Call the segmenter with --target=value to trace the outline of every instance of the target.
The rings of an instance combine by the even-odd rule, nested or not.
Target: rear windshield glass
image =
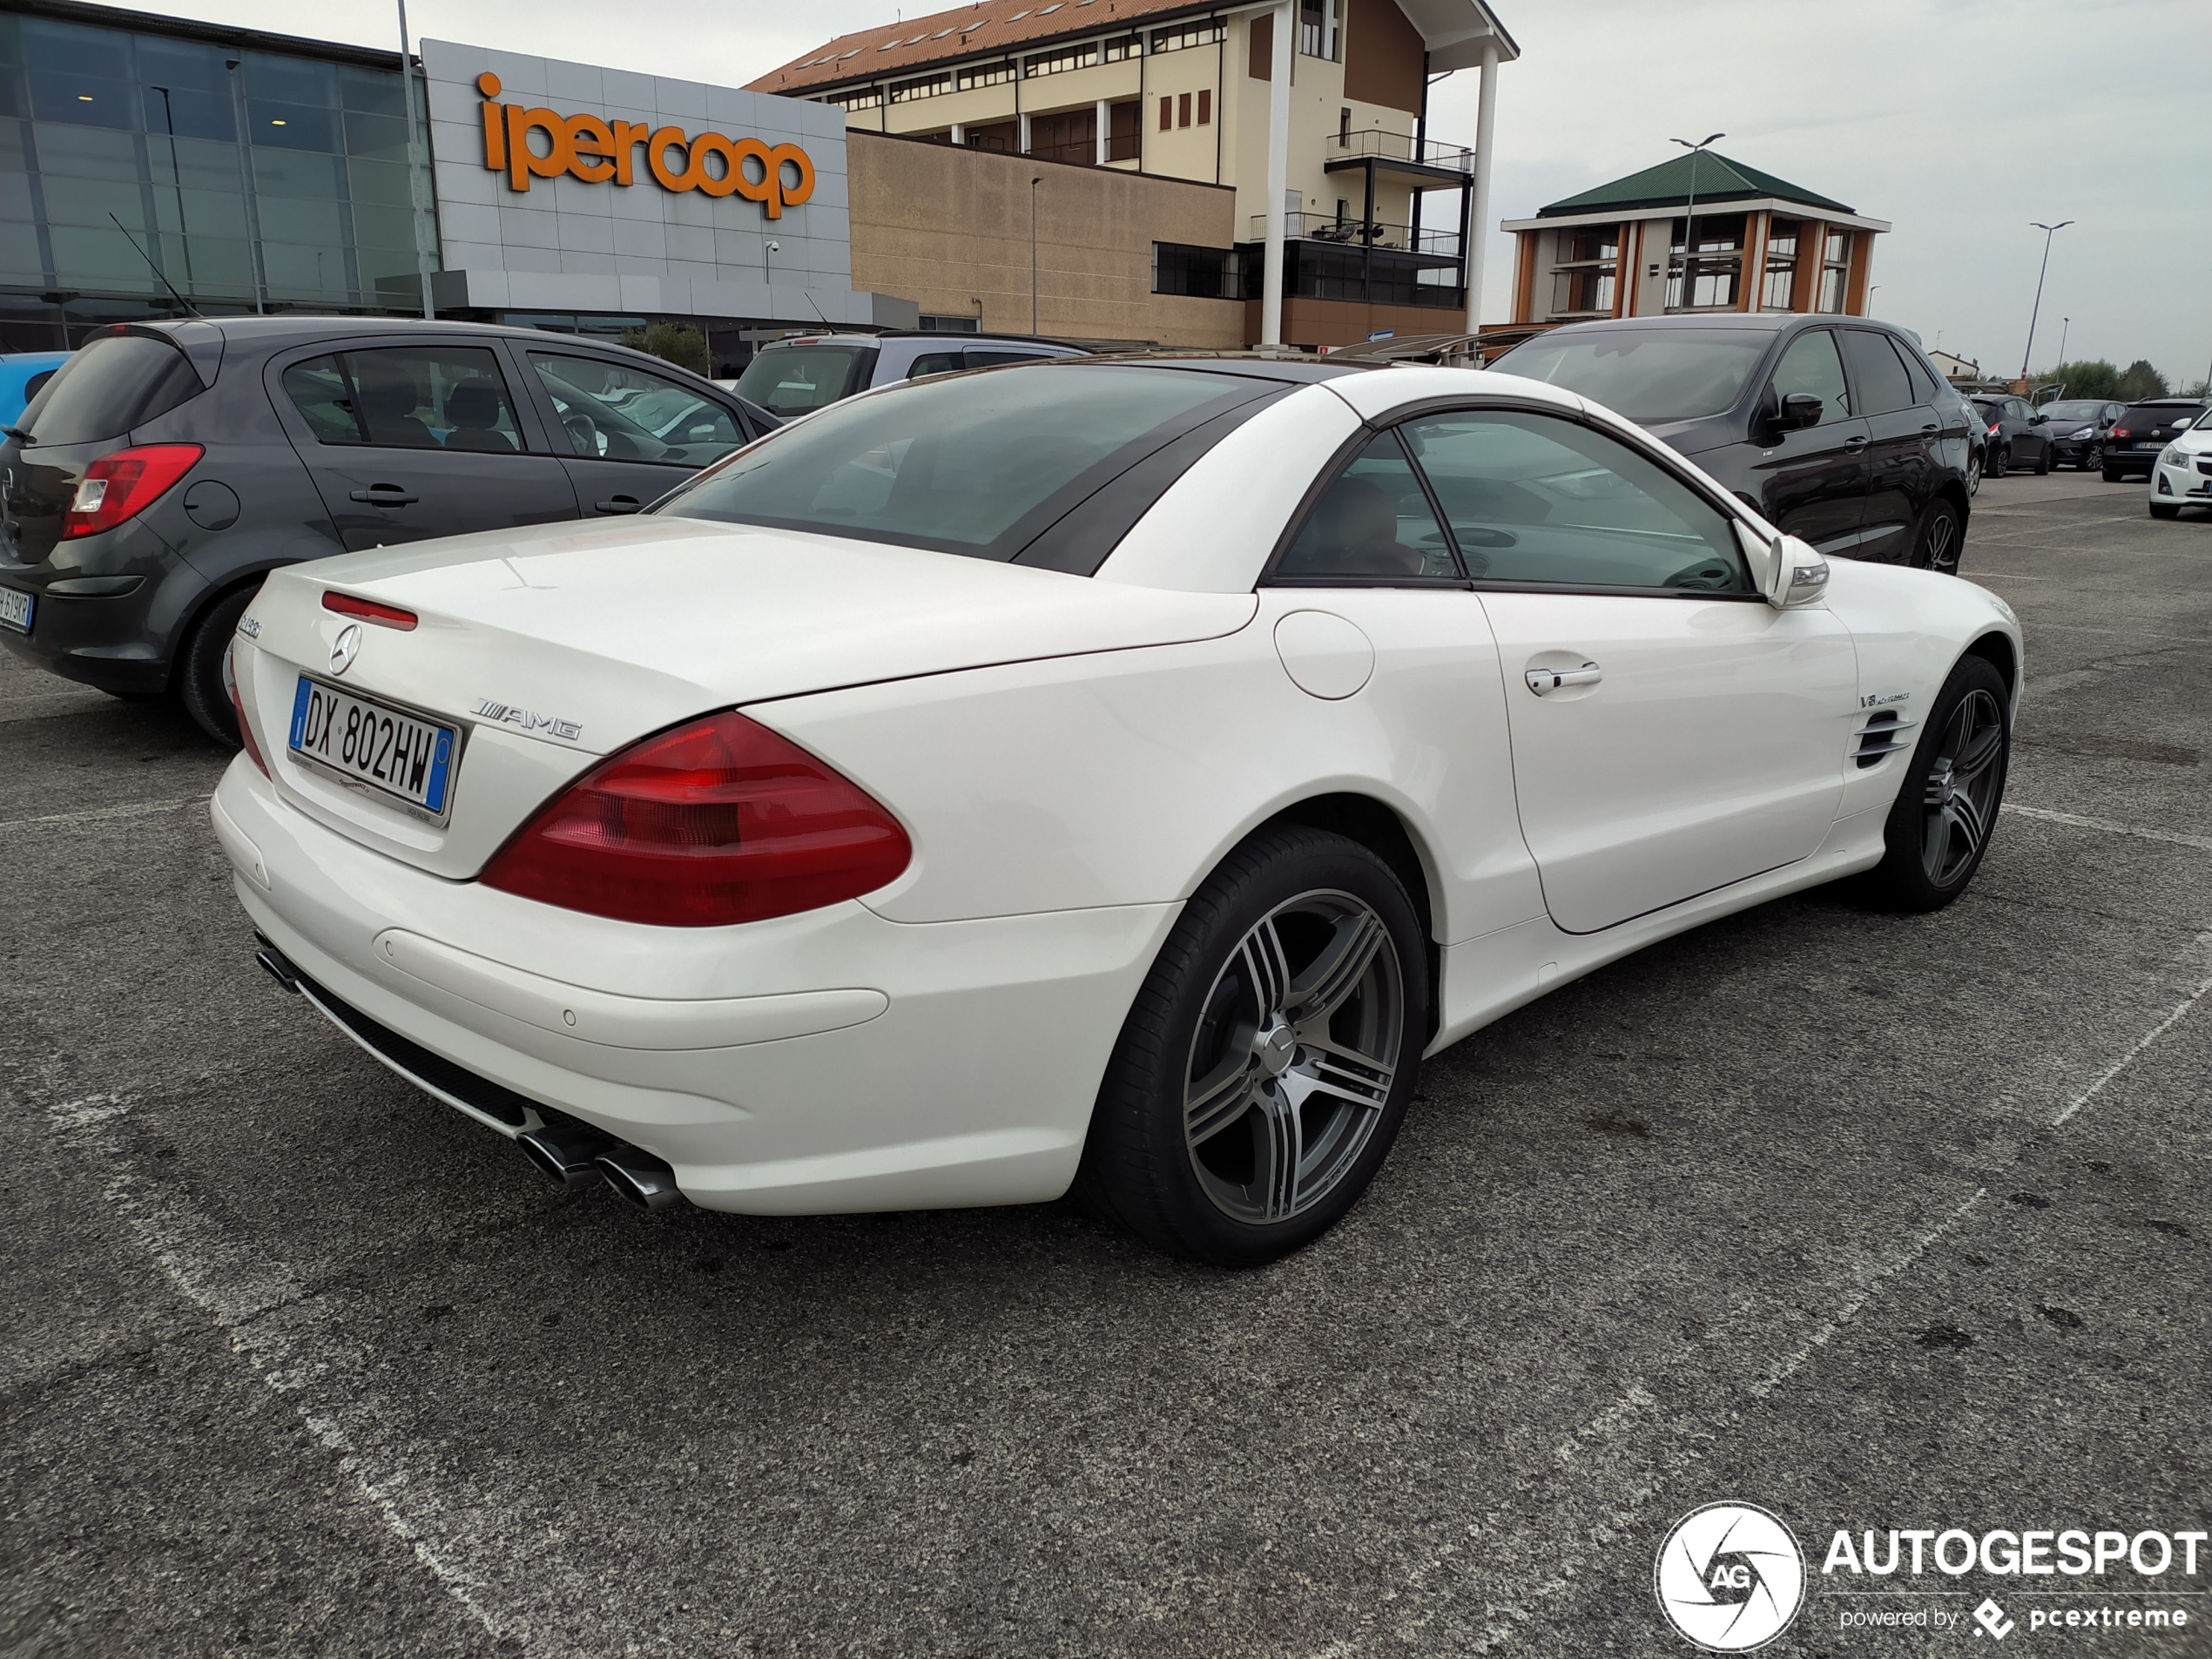
[[[103,335],[90,341],[58,371],[16,424],[41,444],[73,444],[112,439],[180,404],[204,388],[182,352],[162,340],[143,335]]]
[[[2118,424],[2127,427],[2146,428],[2168,427],[2192,420],[2202,411],[2196,406],[2169,404],[2129,406],[2122,415]]]
[[[2106,405],[2095,401],[2069,401],[2044,405],[2040,411],[2056,421],[2094,421],[2100,417]]]
[[[1734,406],[1774,336],[1770,332],[1727,329],[1605,329],[1540,336],[1516,347],[1489,365],[1494,370],[1550,382],[1583,395],[1632,420],[1649,423],[1718,414]]]
[[[783,420],[806,414],[836,401],[864,388],[866,369],[875,355],[875,347],[846,345],[770,347],[759,353],[740,374],[735,390]]]
[[[1039,364],[909,382],[828,411],[771,435],[656,509],[677,516],[826,533],[1008,561],[1071,508],[1150,453],[1208,418],[1268,395],[1268,383],[1208,374],[1120,365]]]

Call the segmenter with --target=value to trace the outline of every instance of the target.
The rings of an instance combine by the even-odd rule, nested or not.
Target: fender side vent
[[[1858,769],[1870,769],[1889,755],[1912,747],[1912,741],[1907,735],[1919,723],[1904,718],[1893,710],[1883,710],[1873,714],[1858,729],[1853,759]]]

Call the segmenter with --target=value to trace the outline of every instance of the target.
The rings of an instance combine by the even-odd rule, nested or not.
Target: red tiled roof
[[[1217,8],[1203,0],[981,0],[978,3],[836,38],[800,55],[799,58],[748,84],[745,90],[786,95],[913,71],[934,64],[968,59],[1066,36],[1102,34],[1178,13],[1205,13]]]

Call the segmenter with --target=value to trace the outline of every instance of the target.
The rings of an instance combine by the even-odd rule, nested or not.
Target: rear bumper
[[[135,521],[102,536],[63,545],[74,563],[23,565],[0,562],[0,583],[36,596],[36,611],[29,636],[0,628],[0,644],[47,671],[115,693],[153,693],[165,689],[180,625],[205,594],[207,582]]]
[[[509,1098],[572,1116],[667,1160],[685,1196],[706,1207],[756,1213],[812,1213],[1040,1201],[1059,1196],[1074,1176],[1098,1086],[1126,1011],[1179,907],[1119,907],[934,924],[890,923],[858,902],[729,929],[647,928],[553,909],[469,883],[442,880],[362,847],[287,806],[243,756],[227,772],[211,810],[241,902],[260,931],[329,997],[464,1076],[443,1081],[348,1027],[361,1045],[489,1126],[513,1136],[528,1120],[482,1104]],[[473,1099],[469,1078],[498,1092]]]
[[[2164,446],[2140,452],[2107,447],[2103,457],[2103,464],[2106,469],[2125,472],[2140,472],[2148,475],[2156,468]]]

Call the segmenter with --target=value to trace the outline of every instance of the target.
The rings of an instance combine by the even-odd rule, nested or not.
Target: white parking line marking
[[[339,1417],[376,1431],[377,1401],[357,1386],[334,1400],[334,1386],[357,1381],[368,1367],[315,1305],[316,1299],[293,1275],[239,1241],[224,1237],[219,1224],[198,1211],[172,1184],[146,1180],[133,1171],[115,1126],[131,1109],[130,1103],[116,1095],[97,1095],[50,1106],[49,1118],[59,1136],[89,1154],[106,1176],[104,1194],[169,1282],[219,1326],[261,1383],[288,1401],[314,1439],[330,1453],[365,1500],[447,1592],[495,1639],[509,1635],[476,1599],[482,1585],[460,1570],[425,1532],[442,1527],[444,1505],[385,1447],[368,1452]]]
[[[2064,1124],[2148,1048],[2212,991],[2212,977],[2208,977],[2087,1089],[2075,1097],[2053,1122],[2052,1128]],[[2197,935],[2195,945],[2201,951],[2212,947],[2212,932]]]
[[[0,831],[41,826],[57,826],[138,818],[167,813],[209,800],[212,793],[202,793],[186,797],[32,817],[0,822]]]
[[[2198,836],[2147,826],[2125,825],[2115,821],[2007,803],[2002,805],[2001,813],[2074,827],[2212,851],[2212,837]]]
[[[1487,1652],[1515,1638],[1516,1628],[1536,1617],[1536,1604],[1587,1579],[1593,1559],[1633,1531],[1646,1507],[1664,1485],[1705,1455],[1698,1441],[1717,1441],[1722,1430],[1742,1422],[1741,1411],[1731,1409],[1716,1420],[1703,1412],[1656,1425],[1660,1444],[1676,1448],[1642,1465],[1632,1447],[1609,1456],[1585,1457],[1584,1447],[1613,1435],[1640,1411],[1658,1403],[1640,1380],[1631,1380],[1621,1398],[1554,1451],[1554,1461],[1561,1469],[1571,1464],[1586,1484],[1594,1474],[1605,1477],[1600,1489],[1621,1494],[1622,1501],[1582,1530],[1585,1541],[1561,1551],[1548,1539],[1542,1546],[1554,1571],[1521,1602],[1491,1603],[1494,1621],[1474,1641],[1474,1651]],[[1742,1386],[1749,1400],[1762,1399],[1786,1381],[1857,1318],[1885,1286],[1959,1225],[1987,1195],[1980,1187],[1900,1252],[1861,1280],[1840,1306],[1789,1354]],[[2048,1127],[2055,1129],[2067,1123],[2212,991],[2212,978],[2207,978],[2058,1113]],[[1512,1516],[1495,1510],[1485,1517],[1485,1527],[1497,1541],[1516,1538],[1534,1507],[1524,1501]],[[2169,968],[2212,951],[2212,932],[2199,934]],[[1522,1483],[1519,1496],[1531,1499],[1544,1475]],[[1744,1306],[1753,1327],[1770,1315]],[[1726,1343],[1730,1332],[1713,1332],[1714,1340]]]

